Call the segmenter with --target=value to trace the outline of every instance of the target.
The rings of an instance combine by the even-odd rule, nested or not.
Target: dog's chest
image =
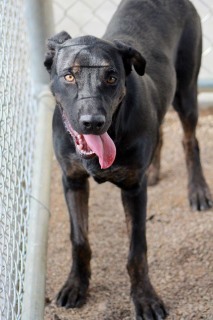
[[[88,173],[94,178],[96,182],[101,183],[108,181],[119,186],[124,187],[130,187],[139,183],[140,179],[140,170],[124,166],[113,165],[109,168],[104,170],[100,169],[100,167],[96,166],[90,167],[89,165],[87,168]]]

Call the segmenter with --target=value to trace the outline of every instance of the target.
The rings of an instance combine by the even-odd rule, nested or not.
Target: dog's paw
[[[190,184],[189,189],[189,199],[190,205],[193,211],[197,211],[196,210],[200,211],[204,211],[209,209],[213,207],[213,200],[208,186],[205,181],[201,181],[203,182],[195,184]]]
[[[79,308],[83,306],[86,302],[87,293],[88,287],[88,283],[86,280],[87,284],[77,278],[72,277],[67,280],[62,288],[59,292],[57,296],[56,301],[57,306],[61,307],[70,308]]]
[[[162,320],[166,318],[168,314],[168,313],[162,300],[158,297],[156,293],[152,293],[152,295],[149,294],[149,297],[143,297],[145,296],[138,297],[133,299],[135,305],[136,315],[136,320]]]

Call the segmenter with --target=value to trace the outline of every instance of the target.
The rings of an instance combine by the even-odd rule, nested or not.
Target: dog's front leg
[[[70,217],[71,230],[72,252],[72,265],[70,273],[67,280],[57,296],[57,305],[69,308],[81,307],[86,301],[87,292],[89,284],[90,273],[90,266],[91,252],[88,240],[88,208],[89,186],[88,179],[84,177],[80,179],[73,179],[64,175],[63,180],[64,191]]]
[[[149,279],[148,273],[147,256],[146,231],[146,214],[147,192],[147,185],[146,178],[144,178],[142,185],[136,189],[132,190],[122,190],[122,199],[126,216],[128,230],[130,237],[130,248],[127,267],[131,283],[131,293],[136,312],[136,319],[139,320],[146,319],[144,320],[165,319],[167,314],[163,303],[156,293]]]

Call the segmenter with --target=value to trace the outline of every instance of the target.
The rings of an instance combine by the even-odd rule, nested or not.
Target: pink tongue
[[[88,135],[83,135],[90,149],[99,157],[99,161],[101,168],[101,169],[105,169],[111,166],[114,161],[116,154],[116,148],[114,143],[108,134],[109,133],[103,133],[105,134],[99,136],[90,134]]]

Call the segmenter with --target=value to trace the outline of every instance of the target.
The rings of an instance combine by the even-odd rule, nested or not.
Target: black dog
[[[202,45],[200,19],[192,4],[187,0],[124,0],[113,17],[103,38],[99,39],[92,36],[85,36],[73,39],[64,31],[49,39],[45,65],[51,76],[51,89],[56,101],[56,107],[53,120],[53,136],[55,152],[63,172],[63,185],[70,216],[73,264],[68,279],[58,295],[57,302],[59,306],[72,307],[79,307],[85,302],[89,285],[91,252],[88,240],[88,201],[89,191],[88,178],[91,174],[97,182],[109,181],[120,187],[130,235],[130,249],[127,266],[131,283],[131,292],[135,307],[137,319],[163,319],[167,314],[163,303],[156,293],[149,279],[146,253],[147,249],[145,230],[147,194],[147,176],[150,183],[154,184],[159,179],[160,151],[162,143],[161,124],[168,107],[172,104],[180,117],[184,133],[183,142],[188,172],[188,185],[189,201],[192,209],[203,210],[210,208],[212,204],[210,192],[204,178],[200,161],[198,142],[195,133],[198,116],[197,101],[197,78],[200,66]]]

